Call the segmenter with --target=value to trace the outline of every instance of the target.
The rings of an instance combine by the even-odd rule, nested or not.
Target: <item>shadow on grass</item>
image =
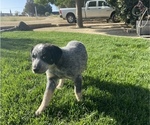
[[[97,121],[99,120],[101,116],[106,117],[108,116],[112,118],[116,121],[117,121],[117,124],[126,125],[148,125],[149,119],[149,97],[150,93],[148,89],[145,89],[141,87],[135,86],[128,84],[114,83],[102,81],[101,82],[99,78],[96,79],[88,76],[85,76],[84,84],[83,89],[86,90],[91,87],[93,88],[93,92],[91,90],[90,94],[86,94],[86,91],[84,94],[84,101],[82,102],[74,102],[73,106],[70,106],[70,105],[66,103],[64,104],[60,104],[60,105],[56,107],[55,104],[52,104],[53,107],[48,107],[48,111],[46,111],[50,118],[51,117],[61,119],[67,119],[69,122],[70,120],[68,119],[72,119],[76,121],[85,117],[86,115],[96,111],[97,113],[92,118],[92,119]],[[76,110],[72,111],[73,107]],[[94,92],[95,88],[97,92]]]
[[[32,40],[28,39],[14,39],[2,38],[1,41],[1,57],[4,58],[11,59],[9,58],[15,59],[19,58],[20,60],[21,58],[18,57],[22,56],[22,57],[24,56],[24,52],[29,51],[30,51]],[[29,56],[30,58],[30,55]]]
[[[47,41],[45,41],[34,39],[14,39],[10,38],[12,39],[6,38],[1,38],[1,47],[2,49],[11,50],[15,50],[13,51],[18,50],[25,50],[29,49],[35,45],[39,43],[52,43],[51,40]]]
[[[18,57],[27,52],[31,53],[30,52],[31,48],[35,45],[39,43],[52,43],[51,40],[47,41],[45,41],[34,39],[13,39],[5,38],[1,38],[1,47],[2,51],[1,52],[1,56],[4,57],[14,58]]]
[[[85,88],[91,86],[92,86],[98,89],[103,92],[108,92],[111,96],[92,95],[88,95],[91,101],[92,100],[93,101],[98,111],[100,113],[104,112],[105,114],[110,116],[117,120],[118,123],[127,125],[128,124],[135,125],[139,124],[140,125],[147,125],[149,121],[148,117],[149,115],[149,97],[150,93],[148,89],[144,89],[144,88],[138,86],[134,86],[130,84],[126,83],[114,83],[102,81],[101,82],[99,78],[95,79],[91,77],[86,76],[85,78],[90,84],[86,86],[85,84]],[[90,106],[90,108],[94,110],[95,108],[94,106],[93,109],[90,103],[85,105]]]
[[[15,50],[13,51],[18,50],[16,51],[21,50],[25,50],[30,47],[31,47],[32,41],[34,45],[34,41],[30,39],[16,39],[2,38],[1,41],[1,48],[7,50]]]

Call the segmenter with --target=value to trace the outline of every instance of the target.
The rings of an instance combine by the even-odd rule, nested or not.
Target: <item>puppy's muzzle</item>
[[[40,69],[38,68],[34,68],[32,69],[34,73],[39,73]]]
[[[47,68],[48,67],[41,65],[43,64],[38,63],[40,64],[34,65],[33,64],[32,68],[33,73],[41,74],[46,72]]]
[[[34,65],[32,68],[33,73],[41,73],[41,67],[38,63],[38,65]]]

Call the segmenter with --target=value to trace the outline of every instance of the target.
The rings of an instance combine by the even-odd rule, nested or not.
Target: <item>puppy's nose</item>
[[[33,69],[34,73],[38,73],[39,71],[39,69],[37,68],[35,68]]]

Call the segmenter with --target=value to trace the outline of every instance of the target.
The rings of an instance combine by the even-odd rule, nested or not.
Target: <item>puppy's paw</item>
[[[39,107],[37,111],[35,113],[36,116],[38,116],[43,112],[45,108],[43,107],[44,108]]]
[[[38,116],[43,112],[38,110],[37,110],[35,113],[36,116]]]
[[[59,83],[56,88],[58,89],[62,89],[64,81],[64,79],[61,79],[60,78]]]
[[[75,95],[78,102],[82,101],[82,94],[80,93],[76,93]]]

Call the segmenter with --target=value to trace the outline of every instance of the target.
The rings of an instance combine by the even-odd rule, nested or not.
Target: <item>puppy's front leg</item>
[[[54,91],[56,87],[56,80],[51,78],[50,79],[49,78],[46,86],[46,90],[45,90],[42,102],[38,109],[35,113],[36,115],[40,115],[42,112],[46,107],[46,105],[47,107],[52,97]]]

